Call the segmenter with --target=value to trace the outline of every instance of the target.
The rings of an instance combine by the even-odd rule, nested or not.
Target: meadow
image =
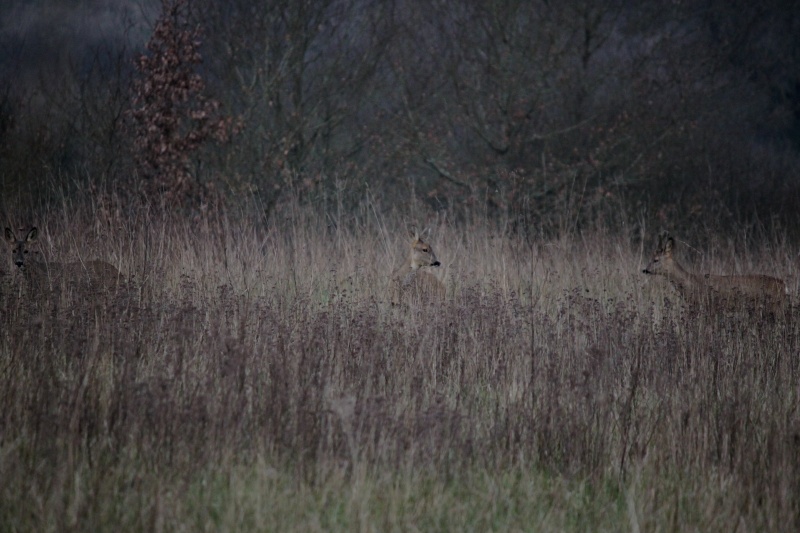
[[[39,225],[39,252],[53,261],[104,259],[130,279],[115,295],[100,295],[72,290],[67,282],[42,298],[31,295],[7,254],[0,266],[0,531],[784,531],[800,529],[800,324],[797,307],[796,253],[780,235],[763,235],[739,228],[726,235],[706,235],[707,249],[682,248],[682,262],[699,272],[769,274],[786,279],[793,299],[781,317],[755,309],[731,312],[687,306],[665,279],[641,273],[655,245],[658,229],[612,232],[601,227],[548,238],[525,237],[487,219],[453,221],[427,214],[380,215],[369,207],[345,219],[294,206],[265,221],[247,216],[106,218],[66,206],[30,223]],[[408,252],[407,225],[430,226],[430,241],[446,275],[447,300],[416,308],[389,305],[386,294],[390,273]]]

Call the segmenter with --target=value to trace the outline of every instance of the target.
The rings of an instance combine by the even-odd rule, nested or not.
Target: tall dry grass
[[[108,260],[130,278],[130,287],[97,306],[75,295],[53,294],[44,302],[29,301],[12,265],[4,263],[0,332],[0,530],[322,530],[451,529],[784,531],[800,527],[799,326],[794,306],[781,317],[687,309],[667,283],[640,274],[651,245],[599,230],[546,242],[525,241],[484,222],[456,224],[432,219],[430,240],[446,270],[450,298],[442,305],[410,310],[392,308],[387,301],[388,277],[407,249],[405,220],[366,215],[346,222],[292,209],[270,223],[245,217],[195,221],[143,218],[108,224],[65,208],[40,221],[42,254],[65,261],[83,258]],[[737,236],[697,259],[686,257],[686,263],[717,272],[747,267],[785,278],[794,266],[773,259],[792,255],[778,239],[741,250],[743,264],[729,266]]]

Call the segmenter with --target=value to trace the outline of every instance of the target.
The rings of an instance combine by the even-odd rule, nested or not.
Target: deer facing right
[[[403,264],[395,270],[390,281],[391,301],[392,305],[411,302],[419,303],[444,300],[446,292],[444,284],[434,271],[438,271],[441,264],[437,258],[430,244],[424,241],[416,230],[411,230],[410,235],[411,239],[410,248],[410,255]]]
[[[29,245],[37,240],[38,234],[38,228],[34,227],[28,231],[24,238],[18,240],[11,228],[5,227],[5,239],[11,247],[12,257],[15,264],[21,270],[30,290],[39,294],[57,287],[63,283],[85,290],[105,292],[116,287],[125,280],[115,267],[104,261],[97,260],[65,263],[53,262],[42,262],[29,257]]]
[[[765,304],[776,312],[782,310],[786,303],[787,291],[784,281],[778,278],[764,275],[697,275],[686,270],[672,257],[676,241],[665,231],[659,238],[658,244],[650,262],[643,271],[646,274],[663,275],[676,287],[686,301],[693,304],[705,301],[714,304],[723,304],[729,307],[735,307],[750,304]]]

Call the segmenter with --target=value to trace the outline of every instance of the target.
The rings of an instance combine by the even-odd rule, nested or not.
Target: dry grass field
[[[114,294],[88,295],[64,283],[43,298],[31,298],[7,250],[0,277],[0,531],[787,531],[800,529],[800,327],[796,302],[796,253],[776,238],[758,243],[741,233],[714,237],[717,247],[681,257],[695,272],[758,272],[786,279],[793,297],[781,317],[746,309],[732,312],[686,306],[666,280],[642,274],[658,234],[623,237],[598,230],[547,241],[529,241],[486,223],[423,220],[446,278],[447,300],[416,308],[393,308],[386,299],[390,275],[409,250],[405,221],[365,216],[345,224],[300,210],[269,224],[254,219],[203,221],[130,220],[111,226],[63,210],[40,220],[11,222],[39,225],[39,253],[56,261],[104,260],[120,270],[129,282]]]

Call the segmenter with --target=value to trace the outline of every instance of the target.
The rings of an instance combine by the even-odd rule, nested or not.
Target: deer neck
[[[50,275],[50,271],[49,264],[40,260],[29,259],[21,268],[23,276],[28,282],[34,282],[39,283],[44,279],[48,279]]]
[[[666,277],[681,290],[689,290],[701,287],[705,285],[703,278],[684,269],[679,263],[672,261],[669,269],[665,273]]]

